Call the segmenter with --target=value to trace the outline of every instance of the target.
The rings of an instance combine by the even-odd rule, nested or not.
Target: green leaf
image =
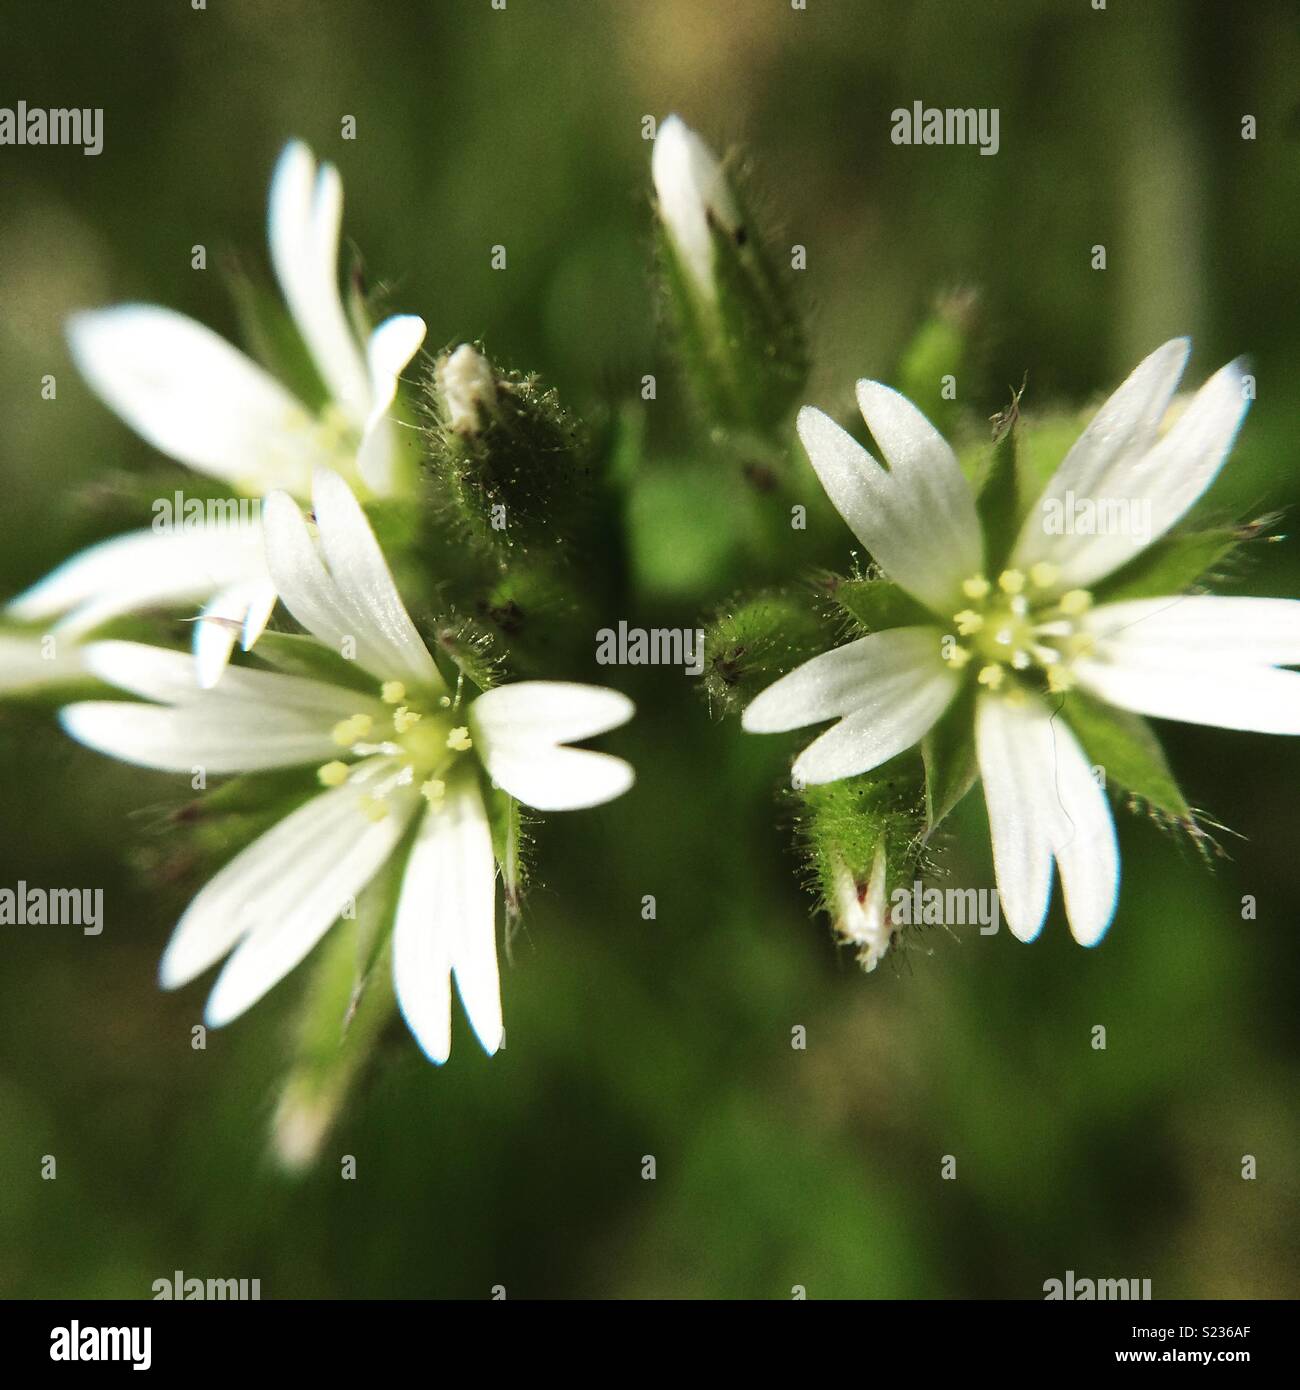
[[[922,741],[921,747],[925,770],[926,832],[933,832],[967,794],[978,778],[978,766],[974,738],[974,687],[968,682],[962,692]]]
[[[1185,825],[1194,824],[1194,813],[1179,788],[1155,733],[1142,717],[1100,702],[1080,691],[1074,689],[1064,696],[1062,714],[1082,745],[1091,764],[1104,768],[1107,781],[1140,798],[1161,815]]]
[[[1235,528],[1221,527],[1208,530],[1166,536],[1146,549],[1116,573],[1097,586],[1096,597],[1100,603],[1183,594],[1232,552],[1243,538]]]

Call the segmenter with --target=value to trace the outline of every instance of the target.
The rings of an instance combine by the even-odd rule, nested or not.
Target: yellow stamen
[[[349,775],[349,766],[342,761],[334,760],[323,764],[317,771],[318,778],[322,785],[329,787],[336,787],[342,785],[347,779]]]
[[[955,644],[944,657],[945,662],[956,669],[961,669],[969,662],[972,654],[970,650]]]
[[[991,690],[995,691],[1002,685],[1004,678],[1004,669],[999,665],[990,664],[982,668],[978,675],[978,683],[986,686]]]
[[[364,816],[373,823],[378,823],[385,819],[389,813],[389,808],[386,803],[373,797],[367,795],[360,798],[359,806]]]
[[[338,746],[346,747],[367,736],[373,728],[373,719],[369,714],[359,713],[337,723],[332,730],[332,738]]]
[[[406,687],[402,681],[386,681],[381,688],[381,698],[385,704],[400,705],[406,698]]]
[[[1042,589],[1051,588],[1057,581],[1059,577],[1059,571],[1058,567],[1048,562],[1038,562],[1030,568],[1030,581],[1036,587]]]
[[[957,627],[958,635],[967,636],[977,633],[983,628],[984,620],[982,615],[970,609],[965,609],[953,615],[953,620]]]
[[[442,779],[432,778],[423,783],[420,789],[421,793],[430,804],[435,807],[440,806],[445,798],[446,784]]]
[[[472,746],[472,741],[467,726],[458,726],[450,731],[447,737],[446,744],[447,748],[457,752],[469,750]]]
[[[422,717],[420,713],[411,711],[405,706],[401,706],[395,710],[393,717],[394,728],[399,735],[408,732],[415,724],[419,723]]]
[[[977,575],[965,580],[962,585],[963,592],[971,599],[978,600],[987,596],[990,588],[989,582],[983,575]]]
[[[1071,689],[1074,684],[1074,680],[1068,669],[1059,663],[1047,668],[1047,682],[1049,691],[1056,693],[1062,693]]]
[[[1091,595],[1088,591],[1081,589],[1075,589],[1067,592],[1060,597],[1059,604],[1061,610],[1068,615],[1077,616],[1085,612],[1091,607],[1092,601]]]
[[[1003,572],[999,577],[998,583],[1000,588],[1009,595],[1015,595],[1021,593],[1025,585],[1025,575],[1020,570],[1010,569]]]

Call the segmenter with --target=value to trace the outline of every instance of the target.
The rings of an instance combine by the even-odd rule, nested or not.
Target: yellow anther
[[[415,724],[419,723],[422,717],[420,713],[411,711],[405,706],[401,706],[394,711],[393,720],[394,728],[399,735],[408,732]]]
[[[1010,569],[1003,572],[999,577],[998,583],[1000,588],[1009,595],[1016,595],[1022,592],[1026,582],[1024,573],[1014,569]]]
[[[1028,701],[1024,689],[1016,684],[1007,689],[1003,697],[1004,700],[1007,704],[1015,706],[1023,706]]]
[[[1056,693],[1062,693],[1071,689],[1074,684],[1074,680],[1068,669],[1058,662],[1047,669],[1047,682],[1049,691]]]
[[[967,597],[976,600],[986,597],[990,589],[989,581],[983,575],[976,575],[963,581],[962,588]]]
[[[956,669],[961,669],[971,660],[971,650],[954,644],[952,648],[943,658],[947,664]]]
[[[450,731],[447,737],[446,744],[447,748],[459,752],[466,751],[472,747],[472,741],[467,726],[458,726]]]
[[[985,686],[994,691],[1000,688],[1004,679],[1004,670],[1000,665],[990,664],[982,668],[978,675],[978,683]]]
[[[1042,589],[1051,588],[1057,581],[1059,577],[1059,571],[1058,567],[1048,562],[1038,562],[1031,567],[1029,574],[1031,583],[1036,587]]]
[[[1091,607],[1092,601],[1091,593],[1082,589],[1075,589],[1067,592],[1060,597],[1059,604],[1061,610],[1068,615],[1077,616],[1085,612]]]
[[[342,785],[347,779],[349,775],[349,766],[342,761],[334,760],[323,764],[317,771],[318,778],[322,785],[329,787],[336,787]]]
[[[359,806],[364,816],[373,823],[378,823],[384,820],[389,813],[389,808],[385,801],[366,795],[360,798]]]
[[[400,705],[406,699],[406,687],[402,681],[385,681],[381,688],[381,698],[385,704]]]
[[[440,806],[445,799],[446,785],[443,780],[436,778],[430,778],[422,784],[420,790],[425,799],[434,807]]]
[[[346,747],[366,737],[373,729],[373,719],[369,714],[359,713],[337,723],[332,730],[332,738],[336,744]]]
[[[443,708],[448,708],[451,706],[452,700],[450,695],[445,694],[439,697],[439,706]]]
[[[967,636],[977,633],[983,628],[984,620],[982,615],[970,609],[965,609],[953,615],[953,620],[957,627],[958,635]]]

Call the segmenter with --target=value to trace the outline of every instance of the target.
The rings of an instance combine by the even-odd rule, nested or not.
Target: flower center
[[[941,651],[946,664],[960,670],[975,659],[978,683],[992,691],[1003,691],[1012,696],[1022,696],[1027,682],[1053,693],[1070,689],[1073,684],[1072,665],[1075,658],[1090,649],[1093,639],[1080,622],[1092,604],[1091,594],[1084,589],[1060,590],[1058,570],[1050,563],[1038,563],[1026,571],[1006,569],[994,584],[981,574],[966,579],[961,587],[971,605],[952,615],[957,634],[944,636]]]
[[[318,768],[318,778],[327,788],[355,782],[360,792],[359,806],[368,819],[380,821],[389,813],[391,796],[401,788],[415,786],[434,809],[440,806],[445,798],[448,775],[473,745],[467,726],[454,724],[450,696],[429,697],[409,696],[404,683],[393,680],[382,685],[379,698],[393,709],[389,725],[362,711],[336,723],[331,734],[341,750],[370,761],[360,765],[334,759]]]

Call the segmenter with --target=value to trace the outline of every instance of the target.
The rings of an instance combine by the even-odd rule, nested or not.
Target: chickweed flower
[[[989,814],[997,882],[1007,922],[1018,939],[1033,940],[1046,918],[1055,863],[1060,875],[1071,932],[1085,946],[1101,940],[1117,907],[1119,860],[1110,807],[1076,734],[1084,697],[1132,713],[1267,733],[1300,734],[1300,673],[1277,668],[1300,663],[1300,602],[1279,599],[1171,594],[1124,599],[1122,588],[1098,597],[1097,588],[1169,531],[1218,474],[1249,403],[1237,363],[1218,370],[1161,433],[1190,345],[1180,338],[1154,351],[1103,405],[1020,523],[1002,562],[986,563],[994,551],[954,452],[918,410],[899,394],[876,382],[859,381],[857,400],[887,469],[822,412],[805,407],[797,419],[801,439],[828,497],[889,578],[931,613],[933,621],[890,627],[813,658],[760,693],[744,710],[743,727],[768,734],[833,719],[837,721],[798,756],[794,779],[813,785],[865,773],[919,742],[965,690],[973,692],[973,736]],[[1151,523],[1138,529],[1055,531],[1043,524],[1046,506],[1070,498],[1120,498],[1144,506]]]
[[[501,1044],[502,1023],[495,941],[495,862],[485,798],[490,785],[541,811],[591,807],[618,796],[633,783],[633,769],[619,758],[566,745],[612,729],[632,717],[632,702],[610,689],[561,682],[529,681],[495,687],[464,703],[453,695],[406,611],[364,512],[340,475],[320,468],[312,493],[316,534],[288,493],[275,491],[266,500],[264,525],[270,573],[285,607],[317,642],[337,655],[354,653],[358,680],[347,684],[247,668],[231,669],[214,689],[201,689],[185,655],[139,644],[102,641],[86,648],[86,663],[100,678],[150,702],[85,702],[64,709],[63,727],[85,745],[133,763],[163,770],[232,773],[314,763],[321,790],[229,862],[200,892],[181,918],[161,963],[161,982],[169,988],[185,985],[229,953],[208,1004],[207,1021],[215,1027],[238,1017],[298,964],[399,847],[406,856],[393,924],[393,974],[397,999],[411,1030],[431,1060],[445,1062],[450,1050],[450,979],[454,978],[470,1023],[489,1054]]]

